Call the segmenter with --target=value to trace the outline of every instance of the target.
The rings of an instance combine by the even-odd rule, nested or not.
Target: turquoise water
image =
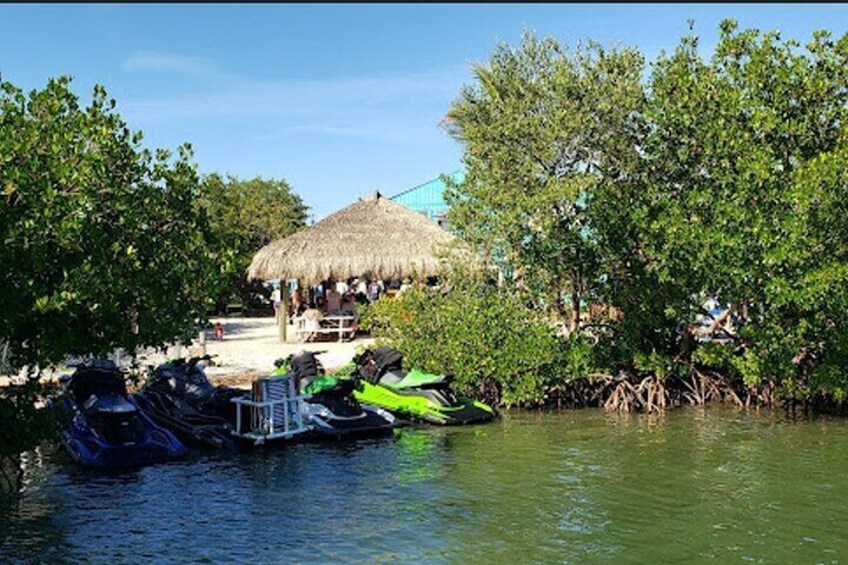
[[[597,410],[508,414],[495,424],[469,428],[406,428],[391,438],[348,444],[311,444],[230,456],[213,453],[195,454],[185,461],[118,473],[92,472],[75,467],[62,452],[45,450],[29,459],[23,492],[0,500],[0,562],[157,563],[161,562],[356,563],[662,563],[674,562],[759,563],[848,563],[848,421],[834,418],[787,419],[782,412],[766,413],[685,409],[660,417],[609,415]]]

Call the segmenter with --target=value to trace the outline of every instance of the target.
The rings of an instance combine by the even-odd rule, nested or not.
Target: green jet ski
[[[381,407],[400,417],[443,425],[459,425],[480,423],[490,421],[496,416],[494,410],[486,404],[466,398],[458,397],[450,387],[451,377],[426,373],[416,369],[407,372],[402,369],[403,356],[396,350],[389,347],[379,347],[372,350],[367,350],[354,359],[355,366],[348,369],[357,371],[360,377],[360,387],[353,393],[358,401]]]
[[[291,375],[295,380],[296,386],[300,393],[305,395],[301,413],[317,435],[336,439],[390,435],[394,427],[395,417],[387,411],[375,406],[361,405],[354,394],[358,379],[341,379],[327,374],[317,356],[322,352],[303,351],[298,354],[289,356],[286,360],[280,359],[275,363],[277,367],[275,375]]]

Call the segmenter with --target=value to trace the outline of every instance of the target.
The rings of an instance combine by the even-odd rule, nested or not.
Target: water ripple
[[[242,454],[202,453],[178,462],[113,474],[75,468],[64,454],[45,449],[29,459],[23,491],[0,500],[0,562],[168,563],[172,562],[357,563],[635,562],[724,561],[835,563],[848,554],[848,461],[848,421],[824,418],[792,421],[777,413],[747,413],[730,410],[680,410],[661,417],[608,415],[596,410],[539,413],[510,413],[493,425],[462,429],[406,428],[393,438],[349,444],[297,445]]]

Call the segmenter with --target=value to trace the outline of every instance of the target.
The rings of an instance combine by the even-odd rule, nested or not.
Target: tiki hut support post
[[[287,307],[288,299],[288,284],[287,280],[282,280],[280,284],[281,298],[280,307],[278,311],[278,316],[279,336],[280,342],[285,343],[287,340],[287,331],[288,311]]]

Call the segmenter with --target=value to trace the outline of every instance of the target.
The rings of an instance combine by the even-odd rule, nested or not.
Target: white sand
[[[212,319],[213,323],[222,323],[224,327],[224,339],[219,341],[213,338],[214,332],[207,332],[206,353],[218,356],[213,359],[214,365],[207,368],[207,374],[211,377],[258,371],[267,372],[273,369],[273,361],[304,350],[315,351],[327,351],[319,357],[326,369],[335,369],[349,362],[358,350],[372,345],[375,340],[361,337],[349,342],[324,341],[316,343],[300,343],[295,341],[294,327],[289,325],[287,333],[289,342],[281,343],[279,337],[279,331],[274,318],[230,318]]]

